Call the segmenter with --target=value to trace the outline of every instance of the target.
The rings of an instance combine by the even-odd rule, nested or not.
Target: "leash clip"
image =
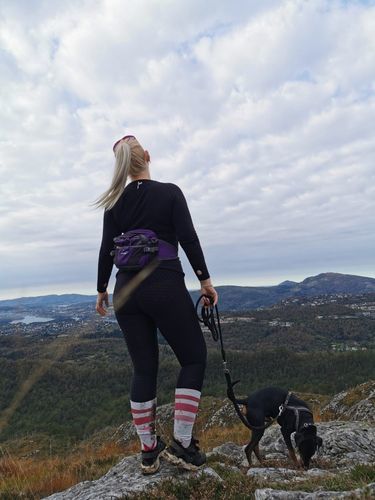
[[[227,362],[225,361],[223,361],[223,365],[224,373],[228,374],[229,373],[229,369],[227,367]]]

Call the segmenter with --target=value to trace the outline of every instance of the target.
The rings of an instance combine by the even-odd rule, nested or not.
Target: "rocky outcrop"
[[[300,469],[293,469],[279,467],[261,468],[254,467],[249,469],[246,475],[255,479],[270,482],[286,483],[302,481],[318,477],[323,478],[330,477],[334,477],[335,474],[329,471],[316,468],[310,469],[307,471]]]
[[[194,474],[210,476],[214,480],[222,481],[220,477],[212,468],[208,467],[194,473],[181,470],[170,464],[164,461],[160,470],[157,474],[147,476],[143,476],[140,471],[140,455],[133,455],[122,460],[107,473],[99,479],[94,481],[85,481],[74,486],[65,491],[48,496],[48,500],[109,500],[120,499],[133,493],[142,492],[154,487],[159,483],[164,480],[173,478],[174,481],[183,481],[189,478]]]
[[[345,420],[366,421],[375,423],[375,381],[370,381],[339,393],[322,409],[322,416],[330,419],[341,420]]]
[[[286,484],[320,477],[324,478],[331,477],[339,471],[346,471],[358,463],[375,463],[375,449],[372,445],[375,441],[375,427],[363,422],[338,422],[317,423],[318,433],[323,439],[324,444],[320,456],[313,460],[313,468],[308,471],[297,469],[291,464],[287,456],[287,451],[278,426],[273,426],[267,429],[260,445],[261,452],[265,459],[281,459],[284,463],[283,467],[248,467],[243,447],[232,443],[226,443],[213,449],[208,455],[212,462],[217,456],[219,464],[225,459],[225,467],[230,468],[234,472],[240,474],[243,467],[249,468],[246,474],[261,484],[265,481]],[[76,485],[66,491],[49,496],[48,500],[106,500],[119,498],[152,488],[162,481],[168,479],[176,481],[184,481],[194,474],[209,475],[213,480],[222,481],[221,477],[211,468],[207,467],[198,472],[193,473],[180,470],[164,461],[160,473],[150,476],[143,476],[140,471],[140,458],[138,454],[123,459],[105,475],[96,481],[86,481]],[[279,499],[351,498],[347,495],[359,495],[359,491],[338,493],[334,492],[317,492],[313,493],[299,492],[289,492],[266,489],[258,489],[256,494],[258,499]],[[321,461],[323,466],[319,467]]]
[[[204,430],[216,427],[227,427],[239,422],[238,417],[234,409],[233,403],[226,399],[225,402],[220,408],[213,412],[211,417],[207,421],[206,425],[204,426]]]
[[[375,428],[369,424],[362,422],[337,422],[317,423],[318,433],[323,438],[323,445],[318,457],[314,457],[313,462],[317,466],[306,471],[294,467],[289,461],[287,450],[278,426],[273,426],[267,429],[260,445],[261,453],[265,460],[281,460],[285,462],[285,467],[250,467],[246,475],[261,483],[274,483],[289,484],[319,478],[325,479],[334,477],[339,472],[346,472],[354,466],[360,464],[375,463],[375,449],[373,445],[375,441]],[[356,498],[375,498],[375,482],[364,488],[341,492],[325,491],[308,492],[276,490],[268,488],[255,490],[255,499],[260,500],[326,499],[337,498],[343,499]],[[225,458],[240,467],[249,467],[242,447],[233,443],[226,443],[213,449],[211,455]],[[253,456],[253,463],[257,464],[257,460]],[[318,468],[321,463],[325,468]]]
[[[317,424],[318,434],[323,440],[323,446],[318,456],[313,458],[313,463],[317,463],[322,459],[328,461],[334,468],[341,467],[353,466],[357,464],[366,464],[375,462],[375,449],[373,445],[375,441],[375,427],[363,422],[322,422]],[[266,460],[273,460],[278,459],[283,460],[288,459],[288,453],[278,425],[275,425],[268,428],[259,445],[262,457]],[[233,460],[238,465],[247,466],[247,461],[244,453],[242,447],[233,443],[226,443],[213,449],[212,453],[223,455]],[[256,458],[253,456],[253,464],[257,463]]]
[[[352,466],[358,464],[366,464],[375,462],[375,449],[374,445],[375,439],[375,428],[368,424],[361,422],[327,422],[318,424],[318,433],[323,439],[322,457],[327,459],[336,466]]]
[[[260,443],[260,451],[263,459],[262,467],[253,456],[253,466],[249,468],[243,447],[233,443],[225,443],[215,448],[207,454],[212,464],[220,471],[224,468],[240,475],[245,473],[259,486],[254,496],[258,500],[286,499],[375,498],[375,482],[365,488],[342,492],[318,490],[314,492],[288,491],[259,487],[271,485],[286,487],[318,478],[331,479],[338,473],[345,473],[358,464],[375,464],[375,428],[374,424],[375,382],[370,382],[336,395],[325,408],[326,415],[335,414],[339,420],[317,423],[318,434],[323,440],[323,446],[317,456],[313,457],[310,471],[298,470],[290,461],[287,450],[278,425],[273,425],[267,429]],[[50,500],[102,500],[119,499],[154,488],[161,482],[168,479],[182,482],[196,475],[208,476],[216,481],[224,481],[212,467],[205,467],[197,473],[182,471],[164,461],[159,473],[149,476],[143,476],[140,471],[140,454],[125,458],[98,480],[82,482],[65,491],[46,497]],[[239,421],[231,402],[212,399],[202,411],[204,412],[202,431],[212,428],[228,427]],[[158,426],[162,435],[170,435],[173,420],[174,404],[169,404],[158,407]],[[110,436],[113,441],[126,442],[137,437],[132,423],[128,422],[120,427]],[[345,421],[355,416],[359,417],[359,421]],[[316,485],[320,481],[311,482]]]
[[[366,499],[375,498],[375,483],[372,483],[363,488],[359,488],[351,491],[344,491],[340,492],[336,491],[320,491],[314,492],[292,491],[275,490],[269,488],[255,490],[255,500],[297,500],[338,499]]]

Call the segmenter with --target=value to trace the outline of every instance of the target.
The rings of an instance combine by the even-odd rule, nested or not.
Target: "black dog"
[[[268,387],[257,391],[249,395],[247,399],[236,399],[236,403],[246,406],[246,417],[250,425],[259,428],[253,430],[251,439],[245,450],[249,465],[251,465],[251,455],[253,451],[260,463],[259,443],[264,433],[264,428],[270,420],[277,417],[277,421],[281,427],[281,432],[289,452],[290,457],[296,465],[299,465],[291,440],[291,434],[296,431],[295,440],[301,459],[304,468],[308,469],[311,458],[322,444],[322,440],[317,434],[317,430],[313,420],[313,415],[307,404],[293,394],[281,388]]]

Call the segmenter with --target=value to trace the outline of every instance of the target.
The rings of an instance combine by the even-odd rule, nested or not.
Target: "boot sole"
[[[159,471],[160,467],[160,463],[159,456],[163,453],[162,451],[151,466],[146,466],[142,464],[141,465],[141,470],[143,475],[146,475],[153,474]]]
[[[202,466],[206,465],[204,464],[198,466],[191,463],[186,462],[183,458],[180,458],[170,453],[166,450],[164,450],[161,455],[164,458],[169,462],[177,466],[189,471],[194,471],[199,470]]]

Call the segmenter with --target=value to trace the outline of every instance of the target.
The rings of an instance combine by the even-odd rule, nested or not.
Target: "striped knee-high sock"
[[[192,432],[198,410],[201,392],[193,389],[183,388],[176,388],[175,395],[174,429],[174,437],[181,443],[183,447],[188,447],[190,444],[192,436]]]
[[[156,415],[156,397],[155,399],[145,402],[136,402],[130,401],[132,415],[134,424],[141,443],[141,447],[143,451],[149,451],[156,447],[155,421]]]

